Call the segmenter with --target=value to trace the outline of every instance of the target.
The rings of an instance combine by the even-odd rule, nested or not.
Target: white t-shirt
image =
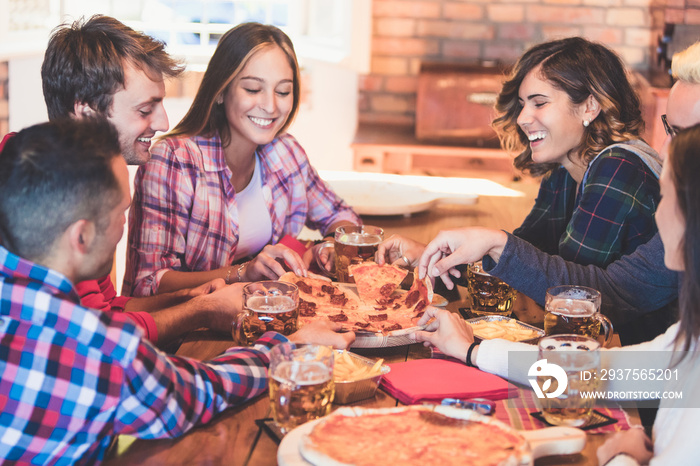
[[[234,262],[250,255],[254,255],[261,251],[264,246],[270,242],[272,235],[272,225],[269,211],[262,194],[262,186],[260,162],[256,154],[254,173],[249,183],[242,191],[236,193],[237,213],[239,224],[239,240],[234,257]],[[231,216],[236,217],[233,211]]]

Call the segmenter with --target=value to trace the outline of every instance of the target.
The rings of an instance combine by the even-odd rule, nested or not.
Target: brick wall
[[[555,38],[578,35],[604,43],[619,53],[629,66],[654,80],[654,68],[656,43],[666,22],[700,24],[700,0],[518,0],[512,1],[484,0],[374,0],[371,74],[360,77],[359,113],[361,122],[399,123],[414,124],[418,70],[422,60],[476,63],[487,61],[514,62],[530,45]]]
[[[8,62],[0,62],[0,139],[9,132],[9,99]]]

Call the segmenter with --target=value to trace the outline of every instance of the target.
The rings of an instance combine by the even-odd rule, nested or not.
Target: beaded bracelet
[[[232,272],[232,267],[229,267],[229,268],[225,277],[225,284],[227,285],[231,284],[230,280],[231,270]]]

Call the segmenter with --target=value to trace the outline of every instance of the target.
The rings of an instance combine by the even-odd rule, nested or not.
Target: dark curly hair
[[[583,140],[573,153],[578,153],[587,165],[601,150],[614,143],[639,138],[644,126],[640,108],[640,99],[629,81],[622,61],[615,53],[604,46],[579,37],[573,37],[548,42],[534,46],[525,52],[511,70],[499,94],[495,108],[498,116],[491,123],[498,135],[503,149],[510,153],[520,152],[513,162],[516,168],[536,176],[548,173],[560,165],[551,163],[536,164],[533,160],[528,138],[516,122],[522,108],[518,96],[520,85],[529,72],[541,65],[540,76],[557,88],[567,93],[572,104],[581,104],[591,95],[597,100],[601,108],[600,114],[586,129]]]

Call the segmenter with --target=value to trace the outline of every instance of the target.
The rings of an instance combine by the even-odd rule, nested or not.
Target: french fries
[[[521,341],[535,338],[540,335],[537,331],[524,327],[514,320],[510,319],[509,320],[481,321],[469,323],[473,328],[474,335],[482,339],[492,339],[499,338],[512,341]]]
[[[351,356],[345,350],[335,353],[334,372],[334,382],[344,382],[353,381],[373,377],[381,374],[381,367],[384,359],[380,359],[370,366]]]

